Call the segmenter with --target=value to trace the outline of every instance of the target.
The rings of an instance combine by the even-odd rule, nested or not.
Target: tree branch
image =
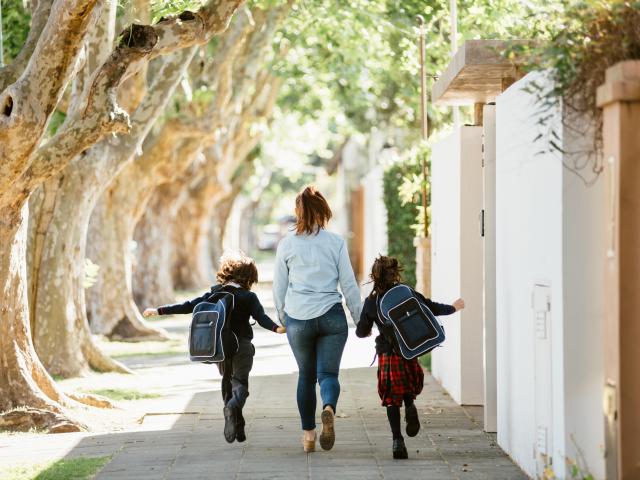
[[[162,18],[152,27],[157,37],[157,42],[147,59],[150,60],[161,55],[166,55],[180,49],[207,44],[215,36],[220,34],[226,30],[236,10],[243,4],[245,0],[210,0],[196,12],[185,11],[177,15]],[[136,26],[134,24],[124,30],[121,35],[126,38],[127,31]]]
[[[131,71],[139,68],[138,62],[147,62],[153,58],[203,43],[226,28],[234,12],[242,2],[241,0],[211,1],[199,10],[197,15],[190,12],[185,12],[169,19],[163,19],[155,25],[132,25],[126,28],[121,35],[117,47],[94,76],[86,95],[86,105],[75,120],[66,123],[62,130],[36,152],[26,176],[31,189],[36,187],[42,180],[64,168],[68,161],[93,145],[109,134],[120,133],[131,133],[130,138],[123,138],[123,144],[139,144],[147,133],[141,136],[137,129],[148,132],[150,118],[155,118],[166,104],[168,89],[151,87],[151,91],[138,107],[130,125],[127,113],[117,105],[117,90]],[[178,61],[189,62],[195,50],[189,49],[187,54],[176,54]],[[218,5],[221,11],[213,15],[210,10],[212,4]],[[207,30],[195,26],[200,20]],[[171,68],[174,60],[165,64],[164,68]],[[157,84],[164,82],[160,72]]]
[[[4,161],[0,168],[0,177],[8,184],[12,184],[28,165],[28,158],[40,141],[50,117],[59,101],[69,80],[88,30],[97,18],[99,10],[96,6],[99,0],[58,0],[53,5],[47,22],[26,67],[17,81],[0,93],[0,157]]]
[[[130,65],[147,55],[155,43],[155,38],[146,31],[148,27],[138,26],[131,30],[133,39],[126,42],[121,42],[93,77],[85,95],[85,105],[77,110],[72,118],[45,144],[39,148],[32,157],[31,165],[25,174],[30,189],[35,187],[45,179],[59,172],[71,159],[98,142],[107,134],[128,133],[131,127],[128,114],[117,105],[117,92]]]
[[[15,82],[25,69],[29,60],[33,53],[43,30],[48,21],[52,5],[54,0],[39,0],[33,11],[31,18],[31,26],[27,38],[18,55],[11,62],[11,63],[0,69],[0,92],[4,90],[11,84]]]

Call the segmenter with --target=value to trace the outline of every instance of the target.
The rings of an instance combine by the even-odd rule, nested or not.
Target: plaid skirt
[[[420,394],[423,388],[424,380],[424,372],[417,359],[408,360],[401,356],[394,353],[388,354],[383,353],[378,356],[378,392],[383,406],[402,406],[405,395],[415,399]]]

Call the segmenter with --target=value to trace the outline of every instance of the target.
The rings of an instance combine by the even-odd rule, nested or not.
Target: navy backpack
[[[237,337],[231,329],[230,315],[234,307],[235,299],[233,293],[223,291],[221,287],[211,295],[207,300],[196,305],[193,311],[191,324],[189,332],[189,353],[191,362],[216,363],[224,362],[226,358],[233,356],[237,352],[239,344]]]
[[[399,349],[399,353],[406,359],[412,359],[429,352],[442,343],[445,339],[444,329],[422,299],[418,297],[413,289],[403,284],[398,284],[387,291],[378,301],[378,314],[382,323],[393,328]]]

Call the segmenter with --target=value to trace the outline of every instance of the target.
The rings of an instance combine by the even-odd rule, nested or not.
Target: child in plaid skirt
[[[417,359],[408,360],[401,356],[392,326],[385,324],[378,316],[378,299],[391,288],[401,282],[401,267],[396,258],[379,256],[374,263],[370,277],[374,284],[372,293],[365,301],[356,332],[358,337],[370,336],[374,322],[380,333],[376,340],[376,351],[378,359],[378,391],[382,406],[386,407],[387,415],[393,436],[393,457],[397,459],[407,459],[408,455],[401,431],[400,410],[404,403],[405,410],[406,434],[411,437],[416,436],[420,428],[418,412],[414,402],[423,389],[424,379],[424,372]],[[423,297],[419,292],[415,292],[426,304],[435,316],[448,315],[464,308],[464,301],[460,298],[451,305],[439,304]]]

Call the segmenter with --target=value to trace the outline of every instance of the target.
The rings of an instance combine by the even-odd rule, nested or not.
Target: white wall
[[[581,178],[565,169],[563,185],[564,193],[564,233],[563,248],[564,290],[564,344],[566,455],[573,460],[584,458],[586,466],[596,479],[605,478],[604,449],[604,422],[602,418],[602,389],[604,382],[604,348],[603,335],[604,313],[603,282],[605,250],[605,221],[604,182],[601,177],[594,178],[586,171],[588,186]],[[567,161],[573,162],[575,153],[589,147],[590,135],[583,135],[581,131],[565,129],[563,137]]]
[[[495,200],[496,154],[495,130],[496,126],[495,105],[485,105],[483,112],[483,179],[484,183],[483,194],[484,223],[483,262],[484,273],[483,278],[484,292],[483,303],[484,309],[483,313],[484,325],[483,337],[484,373],[484,430],[488,432],[497,432],[496,337],[496,263],[495,224],[496,204]]]
[[[455,129],[452,134],[433,145],[431,164],[431,223],[432,245],[432,291],[431,296],[433,300],[445,302],[450,298],[455,298],[460,292],[460,259],[459,255],[460,245],[460,180],[460,129]],[[456,402],[461,403],[461,349],[460,314],[456,313],[441,320],[445,328],[446,340],[442,347],[435,349],[432,354],[432,374],[450,394]]]
[[[498,443],[530,475],[540,475],[542,468],[552,460],[555,474],[565,479],[567,460],[576,460],[578,447],[584,454],[587,465],[596,478],[603,478],[602,455],[599,449],[604,439],[601,410],[602,364],[601,326],[602,322],[601,263],[601,228],[600,185],[589,188],[562,164],[568,159],[557,151],[549,151],[548,139],[551,129],[562,139],[565,152],[576,141],[562,125],[560,111],[556,111],[551,126],[543,127],[535,124],[541,113],[532,96],[522,90],[531,80],[543,85],[549,80],[541,73],[529,74],[497,98],[496,118],[496,287]],[[543,458],[546,442],[549,458]]]
[[[539,133],[536,121],[538,108],[532,96],[523,92],[522,87],[534,77],[539,82],[545,81],[537,75],[530,75],[512,86],[497,99],[496,126],[496,272],[497,306],[498,442],[529,475],[542,473],[532,453],[542,449],[537,444],[538,427],[546,427],[554,465],[562,465],[564,460],[564,438],[555,431],[563,432],[561,416],[550,412],[562,413],[563,391],[562,346],[562,160],[558,152],[538,154],[545,145],[533,141]],[[550,286],[551,301],[550,326],[551,373],[545,369],[546,364],[536,353],[536,334],[532,304],[532,297],[535,284]],[[536,408],[550,410],[549,415],[536,417]]]
[[[467,308],[461,312],[441,319],[445,327],[446,339],[444,345],[433,352],[432,370],[434,375],[459,404],[481,405],[483,401],[482,278],[482,239],[480,235],[480,214],[482,207],[482,150],[481,127],[464,127],[455,128],[452,134],[433,146],[431,211],[432,217],[432,299],[441,302],[451,302],[461,295],[467,303]]]

